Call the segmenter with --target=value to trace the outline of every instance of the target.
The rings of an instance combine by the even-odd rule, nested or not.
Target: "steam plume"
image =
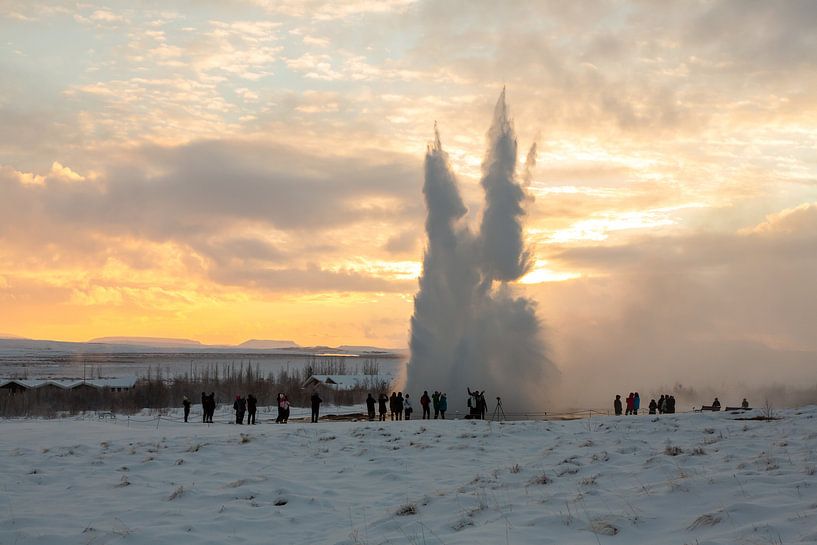
[[[407,389],[412,392],[439,390],[448,393],[451,410],[464,408],[466,387],[485,389],[502,397],[506,406],[532,409],[545,405],[547,387],[559,374],[547,357],[541,329],[533,302],[515,295],[507,283],[521,277],[529,269],[530,255],[525,249],[522,223],[526,193],[516,177],[517,140],[508,114],[504,88],[494,111],[481,183],[486,195],[486,205],[478,234],[472,233],[464,220],[467,213],[436,126],[434,142],[429,145],[425,160],[425,181],[423,189],[428,212],[426,226],[428,240],[423,263],[423,271],[411,321],[411,355],[407,376]],[[529,152],[528,169],[534,164]]]

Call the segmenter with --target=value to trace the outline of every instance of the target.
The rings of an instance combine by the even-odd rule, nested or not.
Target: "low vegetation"
[[[274,406],[279,392],[286,393],[292,405],[298,407],[308,407],[313,388],[303,389],[303,385],[310,376],[316,374],[333,375],[358,374],[359,369],[348,365],[344,360],[329,358],[320,360],[316,359],[296,369],[284,368],[277,373],[261,374],[257,366],[238,364],[212,366],[175,376],[166,376],[161,369],[151,370],[130,391],[116,392],[89,389],[65,391],[54,389],[37,389],[14,393],[0,390],[0,417],[32,416],[54,417],[60,414],[76,414],[86,411],[109,411],[121,414],[133,414],[143,409],[163,409],[182,406],[183,396],[187,396],[194,405],[199,404],[201,392],[214,392],[217,403],[231,405],[236,395],[254,394],[260,406]],[[387,392],[390,386],[388,378],[379,374],[377,363],[364,362],[362,372],[368,379],[358,387],[346,391],[320,385],[319,392],[324,400],[344,405],[363,404],[368,393]]]

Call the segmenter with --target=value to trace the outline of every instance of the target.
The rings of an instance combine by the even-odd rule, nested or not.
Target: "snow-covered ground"
[[[275,425],[266,421],[255,426],[184,424],[173,421],[149,422],[80,419],[0,421],[0,544],[223,544],[227,543],[324,544],[639,544],[768,544],[817,543],[817,407],[781,411],[778,421],[738,421],[730,414],[681,414],[656,417],[604,417],[568,422],[518,422],[500,423],[464,421],[347,422]]]

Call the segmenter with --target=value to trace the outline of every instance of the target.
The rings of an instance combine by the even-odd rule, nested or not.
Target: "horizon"
[[[26,338],[80,342],[110,336],[183,338],[213,345],[235,345],[250,339],[288,339],[302,346],[407,346],[428,240],[425,233],[424,158],[438,131],[465,209],[457,228],[478,232],[487,212],[481,186],[492,114],[499,92],[506,93],[518,168],[510,176],[522,189],[518,270],[495,283],[525,302],[542,345],[529,372],[553,362],[563,374],[566,393],[626,384],[811,382],[817,358],[817,96],[811,90],[817,82],[817,3],[797,0],[766,4],[724,0],[702,3],[579,2],[437,3],[425,0],[192,3],[176,0],[133,7],[126,2],[2,1],[0,65],[5,75],[0,88],[0,331]]]

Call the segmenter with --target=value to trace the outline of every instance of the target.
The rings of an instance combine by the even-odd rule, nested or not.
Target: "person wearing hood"
[[[422,419],[430,419],[430,407],[431,399],[426,391],[424,391],[420,399],[420,403],[422,408]]]
[[[442,393],[439,400],[439,407],[440,417],[441,419],[445,419],[445,413],[447,410],[447,395],[444,393]]]
[[[187,396],[183,396],[183,404],[184,418],[184,422],[187,424],[190,411],[191,403]]]
[[[371,393],[369,393],[366,402],[368,417],[369,422],[375,420],[375,404],[376,402],[374,398]]]
[[[616,416],[620,416],[622,413],[622,407],[621,396],[617,394],[614,401],[614,412]]]
[[[640,407],[640,397],[638,393],[639,392],[635,392],[633,398],[633,415],[637,415]]]
[[[655,399],[651,399],[649,406],[649,414],[656,414],[656,412],[658,405]]]

